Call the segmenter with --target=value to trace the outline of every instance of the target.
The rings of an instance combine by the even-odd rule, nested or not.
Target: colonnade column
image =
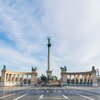
[[[6,75],[6,85],[8,82],[8,72]]]
[[[76,78],[74,74],[74,84],[76,84]]]
[[[71,74],[70,76],[70,85],[71,83]]]
[[[17,81],[19,84],[20,75],[18,75],[18,79]]]
[[[82,75],[82,84],[84,84],[84,75]]]
[[[11,74],[11,78],[10,81],[12,84],[13,78],[13,74]]]
[[[86,75],[86,85],[88,82],[88,75]]]
[[[80,84],[80,75],[78,75],[78,84]]]
[[[22,84],[24,81],[24,75],[22,75]]]
[[[9,81],[11,84],[11,74],[9,74]]]
[[[26,79],[27,83],[28,85],[28,74]]]
[[[66,74],[66,84],[67,82],[67,78],[68,78]]]
[[[16,75],[14,73],[13,83],[15,83],[15,81]]]

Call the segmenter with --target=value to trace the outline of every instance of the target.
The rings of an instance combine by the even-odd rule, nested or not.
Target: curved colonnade
[[[97,85],[96,71],[94,67],[92,67],[92,70],[87,72],[73,72],[61,71],[61,84],[64,85],[93,85],[93,86]]]
[[[4,69],[2,71],[1,80],[1,84],[4,86],[8,86],[12,85],[10,86],[15,85],[26,85],[33,84],[37,84],[37,72],[36,71],[28,72],[16,72]]]

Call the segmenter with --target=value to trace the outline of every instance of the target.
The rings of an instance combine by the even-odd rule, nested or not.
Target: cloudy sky
[[[7,69],[17,71],[31,71],[31,66],[37,66],[38,68],[39,75],[44,74],[46,73],[47,65],[47,36],[51,36],[51,41],[52,45],[51,50],[51,71],[52,69],[54,75],[56,75],[60,76],[60,67],[67,66],[68,71],[86,71],[91,70],[91,66],[95,66],[100,69],[100,0],[0,0],[0,70],[2,69],[3,65],[6,65]]]

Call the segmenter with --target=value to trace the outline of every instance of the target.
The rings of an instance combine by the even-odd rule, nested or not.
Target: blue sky
[[[100,69],[100,5],[99,7],[100,1],[98,0],[0,0],[0,71],[5,63],[6,67],[7,65],[7,69],[17,71],[31,71],[31,66],[37,66],[39,75],[44,74],[46,73],[47,65],[47,36],[52,36],[51,41],[52,45],[51,50],[51,70],[53,70],[53,74],[56,75],[60,76],[60,67],[67,66],[68,71],[86,71],[91,70],[92,65],[96,66],[96,68]]]

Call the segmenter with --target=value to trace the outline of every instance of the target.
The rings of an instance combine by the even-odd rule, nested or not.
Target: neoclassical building
[[[73,86],[76,85],[82,85],[85,86],[83,85],[90,86],[98,86],[96,75],[96,71],[94,66],[93,66],[91,71],[83,72],[68,72],[66,66],[63,68],[61,66],[61,84],[62,86],[66,85],[70,85],[68,86],[73,85]]]
[[[30,72],[18,72],[7,70],[5,64],[1,72],[1,85],[3,86],[7,86],[20,85],[27,85],[31,84],[29,85],[34,84],[32,85],[37,84],[37,73],[36,68],[32,68],[32,71]]]
[[[96,71],[94,66],[93,66],[91,71],[83,72],[68,72],[66,67],[62,68],[61,66],[61,84],[62,86],[66,85],[69,86],[67,85],[71,86],[69,85],[74,86],[74,85],[76,86],[80,85],[83,86],[81,85],[86,86],[97,86],[98,84],[96,76]],[[7,86],[22,85],[32,85],[37,84],[37,72],[36,68],[32,68],[32,71],[30,72],[19,72],[11,71],[6,69],[6,66],[4,66],[1,72],[1,79],[0,77],[1,81],[1,85],[3,86]]]

